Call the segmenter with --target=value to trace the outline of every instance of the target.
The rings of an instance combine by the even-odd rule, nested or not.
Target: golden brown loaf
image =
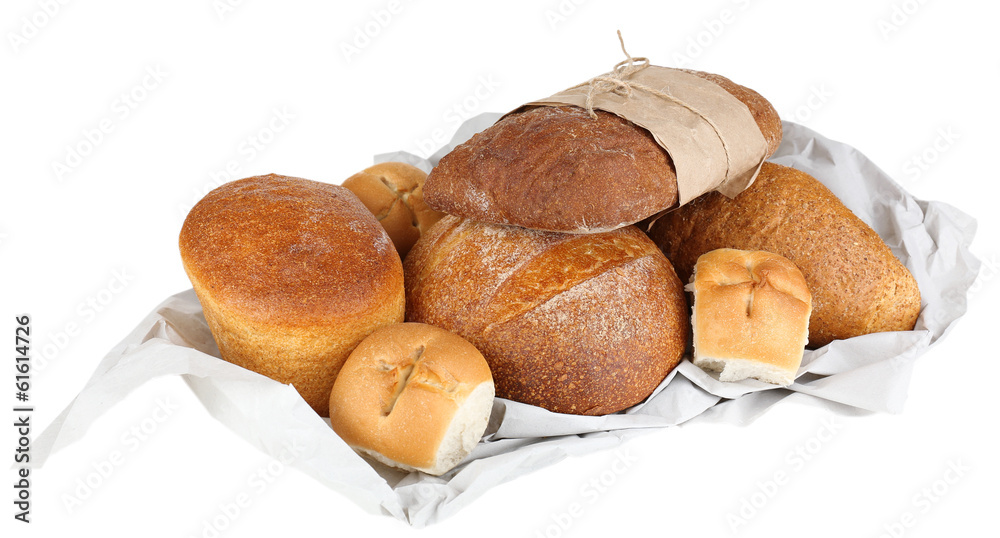
[[[423,200],[423,185],[427,174],[418,168],[402,162],[384,162],[365,169],[344,181],[343,186],[352,191],[375,216],[386,230],[393,242],[401,258],[405,258],[410,249],[424,231],[445,215],[428,207]]]
[[[721,381],[738,381],[749,377],[784,386],[793,383],[807,342],[811,303],[811,295],[805,279],[799,269],[788,259],[770,252],[729,249],[717,249],[699,256],[690,288],[694,293],[693,317],[694,364],[705,369],[719,372]]]
[[[698,256],[718,248],[731,248],[768,251],[787,257],[802,271],[811,290],[813,302],[809,333],[810,346],[819,347],[832,341],[875,332],[912,329],[920,310],[920,293],[914,278],[875,232],[841,203],[839,199],[816,179],[801,171],[771,163],[765,163],[757,179],[748,189],[732,200],[717,193],[709,193],[655,221],[649,234],[674,264],[681,278],[689,280]]]
[[[285,383],[291,383],[320,416],[326,416],[331,386],[343,362],[360,340],[384,324],[403,321],[404,299],[401,262],[384,230],[352,193],[343,187],[273,174],[234,181],[211,191],[191,210],[184,223],[179,240],[183,264],[202,305],[207,322],[225,360]]]
[[[666,257],[633,225],[608,233],[579,235],[542,232],[512,226],[494,225],[447,216],[420,239],[404,263],[407,291],[407,319],[439,326],[465,337],[485,355],[493,374],[499,396],[563,413],[597,415],[615,412],[641,402],[680,361],[690,329],[682,286]]]
[[[677,204],[677,183],[673,162],[648,131],[611,113],[598,111],[596,120],[589,117],[585,110],[571,106],[529,108],[510,114],[443,157],[427,179],[423,197],[431,207],[450,214],[485,222],[516,225],[541,230],[581,233],[606,231],[631,224]],[[781,140],[781,122],[774,108],[757,93],[718,75],[694,71],[687,71],[720,86],[747,106],[768,143],[768,156],[776,150]]]
[[[489,368],[481,353],[469,342],[443,329],[419,323],[402,323],[383,327],[364,339],[351,354],[344,365],[330,395],[330,422],[337,434],[354,449],[387,465],[439,475],[451,469],[467,456],[479,441],[487,425],[492,409],[494,386]]]

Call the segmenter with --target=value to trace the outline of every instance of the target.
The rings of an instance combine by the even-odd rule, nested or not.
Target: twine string
[[[604,93],[612,93],[630,99],[635,90],[639,90],[674,103],[689,110],[710,125],[720,140],[726,156],[727,167],[724,184],[729,178],[729,172],[732,167],[732,161],[728,144],[719,127],[712,119],[691,105],[676,97],[662,90],[631,80],[632,76],[651,65],[649,59],[645,57],[633,57],[626,50],[620,29],[617,33],[621,47],[626,59],[616,64],[610,72],[594,77],[588,81],[570,88],[588,87],[585,103],[585,108],[591,118],[596,119],[597,115],[594,111],[594,96]]]

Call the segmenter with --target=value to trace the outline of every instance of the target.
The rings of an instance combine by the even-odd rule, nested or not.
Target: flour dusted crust
[[[611,414],[643,401],[681,359],[689,332],[689,321],[682,286],[666,257],[637,228],[629,226],[608,233],[577,235],[542,232],[517,227],[489,224],[446,216],[416,244],[405,262],[408,320],[439,326],[465,337],[481,351],[491,366],[498,396],[540,406],[555,412],[592,415]]]

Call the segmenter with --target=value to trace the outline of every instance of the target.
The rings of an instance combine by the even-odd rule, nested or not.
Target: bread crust
[[[470,395],[482,384],[493,385],[490,369],[481,353],[469,342],[443,329],[419,323],[402,323],[382,327],[360,343],[347,360],[330,394],[331,426],[343,440],[356,449],[377,453],[397,466],[428,471],[436,467],[440,445],[459,409]],[[491,410],[485,409],[480,421],[484,430]]]
[[[489,224],[446,216],[415,245],[404,265],[407,290],[407,319],[445,328],[471,341],[489,361],[499,396],[539,406],[556,412],[592,415],[610,414],[641,402],[679,362],[687,342],[689,323],[682,286],[667,259],[636,227],[627,227],[601,234],[576,235],[541,232],[517,227]]]
[[[788,258],[769,252],[732,249],[717,249],[699,256],[689,288],[695,292],[692,319],[694,342],[694,365],[721,372],[720,380],[733,381],[753,377],[781,385],[791,384],[801,362],[804,347],[807,343],[811,304],[811,293],[801,272]]]
[[[720,248],[772,251],[791,260],[803,272],[812,294],[812,312],[809,328],[809,347],[820,347],[832,341],[875,332],[912,330],[920,310],[920,293],[915,279],[874,231],[856,216],[826,187],[805,172],[773,163],[765,163],[756,181],[732,201],[717,193],[708,193],[655,221],[648,233],[674,264],[680,277],[689,280],[699,255]]]
[[[223,359],[285,383],[291,383],[321,416],[327,415],[329,391],[343,361],[360,340],[382,325],[402,321],[404,304],[401,262],[383,228],[350,191],[339,186],[272,174],[229,182],[207,194],[189,213],[181,231],[179,243],[183,264],[196,292]]]
[[[423,200],[423,186],[427,174],[422,170],[406,163],[398,162],[384,162],[372,166],[352,176],[343,182],[343,186],[353,192],[374,215],[389,235],[401,258],[405,258],[407,254],[422,233],[445,215],[428,207]]]
[[[510,224],[541,230],[575,233],[591,233],[612,230],[635,222],[676,205],[678,200],[676,173],[670,155],[659,146],[648,131],[614,114],[598,110],[594,120],[583,109],[572,106],[538,106],[515,111],[444,156],[428,177],[424,192],[425,201],[434,209],[462,217],[491,223]],[[768,143],[768,156],[777,149],[781,138],[781,120],[772,106],[757,93],[718,75],[684,70],[720,86],[747,106]]]

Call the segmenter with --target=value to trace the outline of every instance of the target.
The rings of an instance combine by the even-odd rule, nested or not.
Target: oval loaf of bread
[[[912,330],[920,310],[920,293],[915,279],[874,230],[857,217],[826,187],[810,175],[795,169],[765,162],[756,181],[741,194],[730,200],[717,193],[709,193],[655,221],[648,233],[674,264],[681,278],[688,280],[700,255],[719,248],[769,251],[788,258],[802,271],[812,294],[812,311],[809,327],[810,347],[820,347],[832,341],[875,332]]]
[[[677,179],[672,159],[647,130],[612,113],[596,110],[597,117],[592,119],[584,109],[572,106],[535,106],[511,113],[444,156],[428,176],[424,189],[424,200],[434,209],[461,217],[492,223],[510,224],[541,230],[571,233],[591,233],[612,230],[638,221],[676,205],[678,201]],[[772,154],[780,144],[782,128],[777,112],[761,95],[722,76],[698,71],[681,70],[715,84],[746,105],[767,143],[767,155]]]

